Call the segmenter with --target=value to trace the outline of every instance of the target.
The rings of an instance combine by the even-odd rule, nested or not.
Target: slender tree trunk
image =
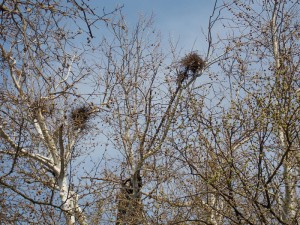
[[[287,154],[286,158],[283,164],[284,172],[283,176],[285,188],[285,195],[283,201],[283,212],[282,219],[288,223],[294,219],[296,214],[296,193],[293,175],[292,173],[293,169],[290,167],[290,163],[287,159],[289,154]],[[273,51],[275,62],[275,68],[276,66],[275,74],[277,82],[281,82],[280,76],[286,74],[280,74],[281,63],[280,59],[282,58],[279,46],[278,31],[278,26],[277,22],[278,18],[279,6],[277,2],[275,2],[274,5],[271,24]],[[278,127],[279,131],[278,133],[281,144],[282,149],[287,150],[287,145],[284,131],[280,124],[280,121],[278,121]],[[281,85],[283,84],[278,84]]]
[[[64,175],[64,177],[58,179],[59,190],[60,192],[60,196],[63,206],[62,204],[62,208],[64,211],[65,216],[67,224],[68,225],[75,225],[76,220],[78,221],[80,225],[88,225],[88,224],[84,215],[81,209],[78,204],[78,195],[74,192],[69,190],[68,181],[67,183],[67,179]]]

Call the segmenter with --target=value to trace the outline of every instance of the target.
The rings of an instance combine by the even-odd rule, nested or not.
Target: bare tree
[[[0,4],[1,16],[0,24],[1,30],[0,50],[1,54],[1,61],[0,132],[0,156],[2,161],[0,178],[1,192],[1,219],[8,223],[53,224],[61,223],[72,224],[87,224],[87,220],[79,203],[79,196],[75,188],[72,188],[72,175],[68,170],[77,155],[82,153],[75,148],[79,140],[85,133],[88,120],[99,108],[89,104],[84,96],[77,92],[80,83],[91,73],[89,65],[83,61],[83,55],[86,49],[91,45],[90,40],[93,36],[94,26],[100,22],[106,22],[108,17],[111,13],[99,16],[83,1],[79,2],[73,1],[17,1],[4,1]],[[82,38],[89,38],[88,42],[82,41]],[[82,47],[77,46],[81,41]],[[63,211],[64,219],[60,216]],[[68,26],[74,28],[69,31]]]
[[[255,173],[258,179],[255,187],[264,189],[260,199],[258,189],[254,199],[260,214],[267,225],[272,218],[283,224],[294,224],[298,222],[299,212],[297,208],[299,197],[297,193],[297,182],[299,157],[297,153],[299,146],[298,138],[299,128],[299,118],[298,114],[299,108],[299,102],[296,94],[299,89],[298,79],[299,55],[296,47],[299,43],[297,24],[299,23],[299,1],[264,1],[260,3],[250,3],[246,6],[241,2],[225,5],[240,21],[238,26],[247,28],[242,34],[232,39],[238,47],[233,56],[235,60],[232,65],[231,77],[235,79],[240,76],[239,88],[248,99],[248,105],[260,116],[256,119],[251,119],[256,130],[251,139],[253,143],[259,143],[259,152]],[[265,216],[263,206],[270,210],[271,215]],[[237,11],[245,12],[239,15]],[[257,9],[261,5],[261,10]]]
[[[117,167],[107,168],[91,179],[97,180],[96,187],[102,194],[108,184],[114,192],[107,192],[106,198],[111,199],[110,207],[106,207],[106,213],[116,218],[116,224],[156,224],[163,223],[173,219],[174,213],[168,212],[170,208],[156,208],[161,204],[159,199],[165,199],[159,194],[161,186],[163,192],[171,180],[176,179],[178,175],[172,170],[172,165],[166,162],[169,150],[168,143],[177,127],[173,125],[181,120],[178,116],[183,109],[178,107],[191,87],[209,66],[219,60],[221,56],[213,57],[213,46],[209,43],[208,53],[202,56],[197,52],[192,52],[181,57],[177,56],[176,48],[172,47],[170,53],[171,57],[167,57],[161,47],[160,39],[152,25],[152,19],[141,18],[138,23],[132,30],[127,25],[122,15],[120,20],[113,23],[120,25],[111,27],[111,38],[103,39],[103,49],[102,72],[99,78],[99,83],[101,102],[107,102],[107,110],[102,112],[100,117],[106,129],[102,129],[108,139],[108,145],[114,150],[110,158]],[[167,217],[159,216],[161,209]]]
[[[185,112],[181,110],[180,125],[184,130],[178,129],[174,130],[174,138],[170,144],[176,149],[178,155],[172,154],[180,163],[176,170],[188,175],[176,187],[184,191],[180,201],[170,202],[170,206],[174,208],[178,205],[186,210],[190,214],[180,221],[192,221],[205,224],[297,224],[299,216],[299,197],[298,193],[299,159],[298,153],[299,145],[299,94],[299,54],[298,50],[299,40],[298,24],[299,20],[299,1],[227,1],[219,8],[225,12],[219,17],[228,31],[228,35],[219,42],[227,51],[225,57],[219,63],[220,71],[215,68],[208,73],[213,80],[211,89],[207,90],[193,87],[182,102],[182,108],[186,108]]]
[[[90,7],[83,2],[68,1],[63,4],[52,3],[4,2],[1,6],[1,24],[3,28],[1,44],[1,62],[0,159],[4,162],[0,165],[1,217],[9,223],[18,221],[22,223],[113,224],[123,225],[154,224],[299,224],[299,195],[298,180],[300,164],[299,143],[299,1],[271,1],[229,0],[221,3],[216,1],[209,22],[207,33],[207,52],[192,51],[182,55],[172,43],[169,52],[162,48],[159,33],[153,28],[152,19],[141,18],[132,30],[127,24],[123,15],[119,14],[106,24],[110,32],[97,47],[97,60],[94,65],[90,64],[94,51],[91,39],[94,35],[93,28],[96,21],[108,22],[106,17],[97,17]],[[99,131],[100,140],[93,143],[99,151],[94,153],[102,156],[100,162],[94,161],[92,167],[76,177],[74,163],[78,161],[78,157],[88,152],[84,147],[93,147],[82,141],[89,136],[91,126]],[[66,28],[67,24],[83,21],[84,27],[78,27],[78,32],[71,32]],[[80,48],[71,40],[82,35],[89,40]],[[222,34],[215,34],[214,26],[223,26]],[[64,20],[72,14],[72,20]],[[42,11],[47,16],[40,18]],[[84,89],[88,81],[89,90]]]

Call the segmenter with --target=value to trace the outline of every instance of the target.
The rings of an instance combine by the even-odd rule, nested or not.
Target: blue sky
[[[183,50],[183,54],[192,50],[197,50],[201,53],[206,52],[207,43],[205,42],[205,38],[202,32],[202,28],[206,33],[207,31],[209,16],[211,15],[214,5],[215,0],[188,0],[184,1],[180,0],[104,0],[92,2],[97,6],[100,14],[103,8],[108,12],[118,5],[125,5],[122,11],[126,19],[128,27],[133,27],[141,15],[154,15],[154,26],[161,32],[163,43],[167,46],[163,46],[168,49],[168,40],[170,36],[174,41],[179,40],[178,48]],[[92,159],[98,159],[97,156],[102,157],[98,150],[92,154]],[[113,150],[108,149],[111,155]]]
[[[214,0],[188,0],[184,1],[180,0],[103,0],[101,1],[97,1],[97,5],[101,10],[104,6],[107,11],[117,5],[124,5],[123,12],[128,22],[129,26],[134,25],[140,15],[149,15],[154,14],[154,26],[161,31],[163,41],[166,43],[170,36],[174,40],[179,40],[179,47],[187,51],[192,49],[195,50],[205,51],[205,40],[201,30],[207,31],[209,17],[212,12],[214,4]],[[195,42],[195,46],[193,46]]]

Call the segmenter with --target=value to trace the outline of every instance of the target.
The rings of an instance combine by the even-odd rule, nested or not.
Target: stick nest
[[[185,69],[186,72],[190,72],[194,74],[199,72],[203,69],[205,65],[205,61],[195,52],[192,52],[188,54],[180,61],[181,66]]]
[[[74,128],[77,129],[83,129],[87,128],[88,121],[90,120],[92,115],[91,112],[91,107],[89,106],[81,106],[79,107],[74,109],[71,113],[71,118],[73,122]]]

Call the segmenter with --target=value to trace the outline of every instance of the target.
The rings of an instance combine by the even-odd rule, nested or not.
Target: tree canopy
[[[6,224],[108,224],[127,225],[150,224],[296,224],[300,222],[299,191],[300,154],[299,150],[300,55],[299,0],[270,1],[234,0],[215,1],[205,35],[207,49],[181,52],[176,44],[171,42],[169,47],[162,45],[160,34],[155,28],[152,18],[141,17],[134,26],[128,26],[121,6],[98,15],[90,2],[85,0],[59,1],[15,1],[11,0],[0,3],[0,77],[0,219]],[[95,35],[103,32],[103,38]],[[215,27],[223,27],[220,32]]]

